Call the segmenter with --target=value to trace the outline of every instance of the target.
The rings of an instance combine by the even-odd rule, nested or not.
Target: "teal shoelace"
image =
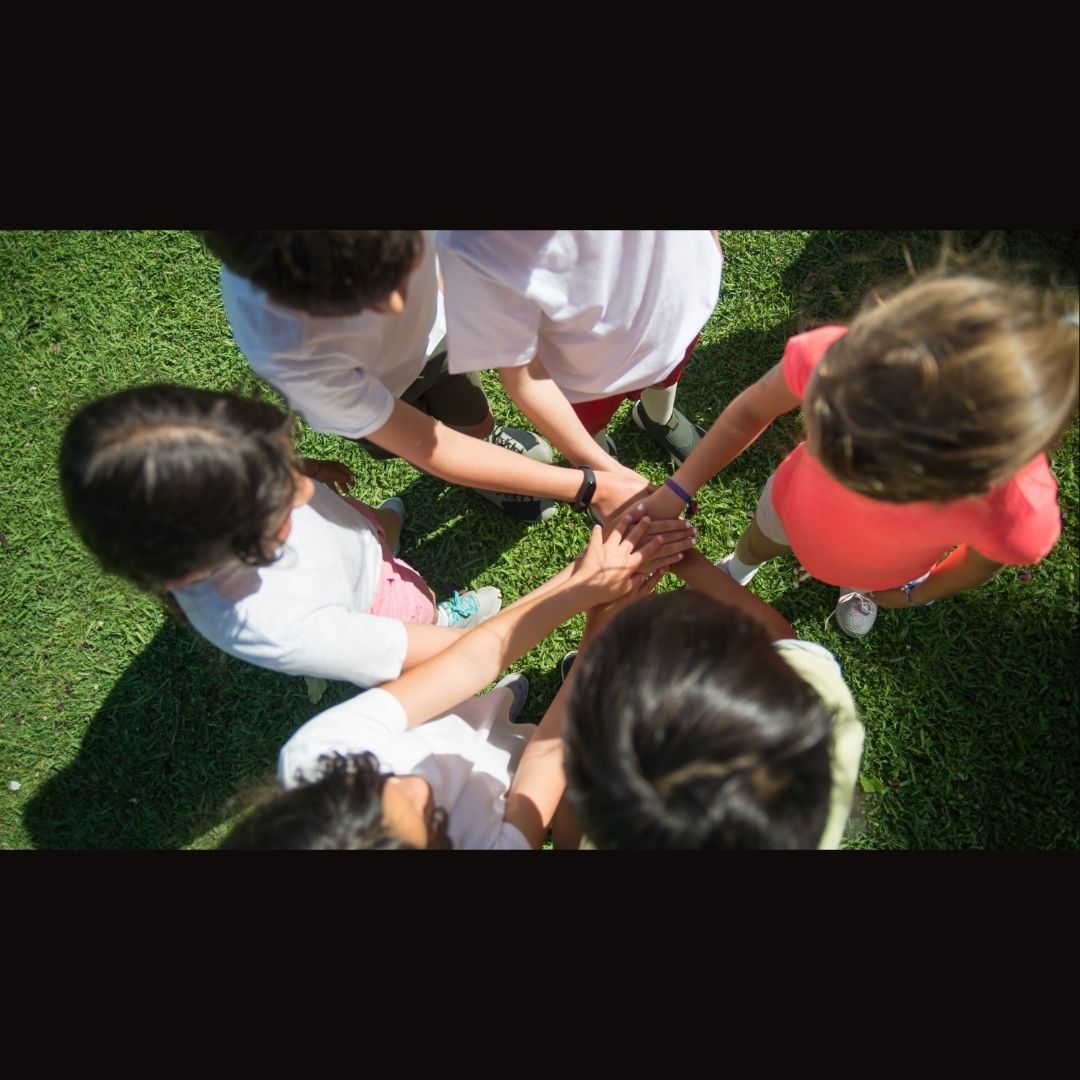
[[[479,612],[479,603],[474,595],[467,595],[463,596],[455,590],[452,598],[441,603],[439,607],[447,612],[451,619],[459,618],[465,619]]]

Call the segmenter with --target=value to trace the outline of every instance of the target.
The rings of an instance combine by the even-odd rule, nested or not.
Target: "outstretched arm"
[[[931,573],[929,578],[911,590],[910,595],[903,589],[892,589],[873,592],[869,594],[878,605],[887,608],[901,608],[909,606],[924,606],[932,601],[978,586],[993,578],[1005,564],[988,559],[969,545],[960,545],[941,563]]]
[[[756,596],[697,551],[689,551],[673,571],[694,590],[719,602],[739,608],[758,622],[773,641],[791,639],[798,637],[788,621],[774,608]]]
[[[643,486],[647,481],[623,466],[600,447],[589,434],[560,388],[551,378],[538,356],[524,366],[500,368],[499,372],[504,388],[517,407],[528,417],[539,431],[574,465],[591,467],[595,470],[624,472],[636,477]]]
[[[529,495],[572,503],[582,485],[582,472],[548,465],[478,439],[464,435],[436,421],[398,398],[388,421],[366,438],[383,449],[408,461],[418,468],[449,482],[462,486]],[[648,492],[649,486],[643,478],[626,470],[596,472],[597,488],[593,501],[601,515],[610,515],[627,502]]]
[[[604,539],[599,527],[594,528],[587,550],[567,574],[556,575],[562,580],[553,587],[545,585],[486,622],[465,633],[442,652],[381,687],[399,700],[411,728],[432,718],[488,685],[497,675],[573,614],[598,603],[606,603],[634,589],[641,576],[677,563],[693,541],[689,537],[666,543],[663,534],[646,539],[650,522],[646,518],[633,525],[626,518]]]
[[[723,411],[702,440],[673,475],[672,480],[692,495],[752,443],[776,417],[797,407],[801,400],[786,386],[782,363],[778,363],[757,381],[738,395]],[[676,516],[686,504],[672,491],[663,485],[644,502],[644,512],[655,518]]]
[[[563,747],[562,736],[565,719],[567,693],[581,665],[575,664],[556,695],[523,753],[508,793],[504,820],[518,828],[534,849],[540,846],[566,790],[566,779],[563,767]],[[617,601],[592,607],[588,613],[581,648],[582,653],[618,610],[652,591],[663,575],[662,567],[652,574],[638,574],[634,576],[635,586]]]

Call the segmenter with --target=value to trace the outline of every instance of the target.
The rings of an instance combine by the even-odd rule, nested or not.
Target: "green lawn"
[[[0,848],[203,848],[219,843],[242,801],[271,774],[279,745],[314,712],[304,681],[262,671],[227,657],[170,620],[152,599],[99,572],[66,524],[54,467],[68,416],[85,401],[136,383],[169,381],[265,394],[232,343],[218,291],[216,262],[186,233],[0,233],[0,389],[5,470],[0,490],[0,651],[6,676],[0,694]],[[1078,846],[1077,565],[1077,427],[1051,458],[1066,519],[1061,543],[1037,568],[1010,568],[981,588],[916,612],[883,611],[872,635],[857,642],[824,625],[837,591],[818,582],[797,582],[794,560],[777,560],[756,576],[754,590],[786,614],[800,634],[836,652],[864,715],[867,733],[860,812],[845,843],[856,848],[1057,848]],[[680,408],[706,426],[734,395],[776,362],[790,333],[849,315],[869,286],[905,272],[905,253],[919,269],[932,264],[943,239],[937,232],[721,232],[727,255],[724,294],[680,387]],[[305,456],[340,457],[358,476],[353,494],[371,503],[399,493],[409,507],[403,552],[443,597],[451,588],[499,585],[507,603],[546,579],[580,550],[588,524],[565,506],[546,524],[520,528],[475,494],[446,486],[401,462],[376,463],[346,439],[316,435],[300,423],[298,440]],[[799,437],[798,418],[782,419],[700,494],[702,548],[713,559],[727,553],[748,520],[762,482]],[[1077,233],[990,236],[1007,262],[1076,292]],[[557,662],[580,638],[580,615],[516,664],[533,682],[525,719],[538,720],[557,687]],[[626,405],[611,426],[623,460],[658,482],[666,475],[662,454],[631,424]],[[515,417],[495,378],[485,376],[497,418]],[[357,692],[346,684],[331,684],[319,709]],[[967,249],[986,239],[981,233],[959,235]]]

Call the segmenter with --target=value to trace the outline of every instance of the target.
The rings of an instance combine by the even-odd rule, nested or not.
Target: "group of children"
[[[837,847],[848,818],[864,732],[836,661],[825,648],[798,639],[784,618],[745,587],[764,560],[792,551],[811,575],[840,587],[837,624],[855,637],[869,632],[879,607],[920,606],[988,580],[1002,565],[1035,563],[1057,542],[1061,521],[1045,452],[1063,436],[1078,402],[1078,319],[1052,293],[963,274],[930,276],[884,301],[876,294],[849,327],[827,326],[790,339],[781,362],[728,403],[706,434],[675,408],[676,386],[719,295],[724,256],[716,232],[203,232],[204,243],[221,259],[224,308],[243,355],[318,430],[357,440],[377,457],[399,456],[446,481],[474,488],[520,522],[544,522],[561,500],[601,521],[581,558],[505,610],[494,587],[438,601],[421,576],[398,556],[405,509],[398,498],[373,509],[346,496],[353,477],[340,463],[298,460],[291,445],[291,418],[265,402],[169,384],[133,388],[89,404],[71,421],[60,456],[61,481],[71,521],[102,566],[157,594],[198,632],[232,655],[275,671],[351,681],[366,691],[310,719],[280,751],[281,794],[255,810],[230,835],[226,847],[539,847],[550,827],[556,847],[680,848]],[[756,512],[733,552],[715,567],[696,550],[695,493],[780,415],[802,405],[807,436],[766,481]],[[564,661],[564,682],[538,727],[517,723],[528,685],[518,674],[473,697],[563,621],[588,612],[579,654]],[[607,425],[624,399],[634,398],[633,420],[676,460],[675,474],[657,489],[619,462]],[[508,395],[541,434],[496,424],[476,372],[497,368]],[[648,596],[669,569],[689,586],[682,592]],[[573,467],[553,466],[552,444]]]

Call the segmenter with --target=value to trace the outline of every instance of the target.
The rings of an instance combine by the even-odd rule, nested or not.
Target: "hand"
[[[605,538],[599,526],[594,526],[588,547],[573,566],[569,584],[586,589],[587,599],[583,606],[589,607],[617,599],[641,586],[641,579],[680,560],[682,556],[679,552],[672,553],[663,535],[647,538],[650,519],[644,518],[635,523],[624,517]],[[669,548],[666,554],[659,554],[661,547]]]
[[[339,494],[344,495],[355,482],[353,475],[346,465],[340,462],[331,460],[303,459],[301,464],[303,474],[314,480],[329,486]]]
[[[644,477],[629,470],[615,471],[595,471],[597,487],[591,504],[599,516],[609,523],[613,520],[635,501],[640,501],[652,492],[653,488]]]
[[[634,521],[645,514],[654,520],[678,518],[686,508],[687,503],[665,485],[655,489],[628,512]]]

